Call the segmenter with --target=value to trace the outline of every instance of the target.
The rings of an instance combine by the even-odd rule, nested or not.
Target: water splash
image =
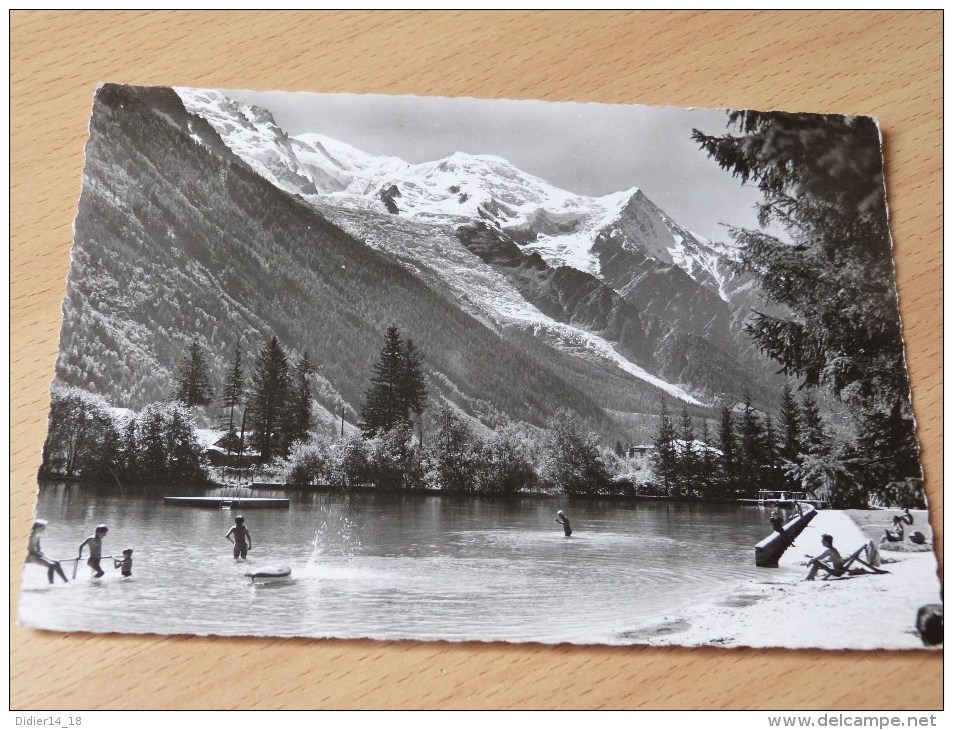
[[[323,558],[330,557],[343,557],[351,560],[359,550],[361,545],[356,522],[345,513],[349,510],[349,505],[346,499],[345,502],[322,507],[316,515],[316,525],[314,535],[311,542],[312,553],[307,564],[313,565]]]

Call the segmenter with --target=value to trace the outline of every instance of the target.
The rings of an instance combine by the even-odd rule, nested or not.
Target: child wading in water
[[[94,571],[94,578],[100,578],[105,574],[100,565],[100,561],[102,557],[102,539],[108,531],[108,527],[104,524],[101,524],[96,527],[94,535],[87,538],[79,547],[77,561],[81,560],[84,547],[88,545],[89,549],[89,557],[86,564]]]
[[[132,574],[132,559],[133,549],[127,549],[123,551],[123,559],[121,560],[114,558],[114,568],[119,569],[121,568],[121,575],[124,577],[130,577]]]
[[[40,544],[40,537],[45,530],[47,525],[46,520],[38,519],[34,522],[28,542],[28,554],[25,562],[38,564],[48,568],[48,580],[51,585],[54,581],[54,574],[58,574],[62,578],[63,582],[69,582],[59,561],[52,560],[43,554]]]
[[[235,525],[227,532],[225,536],[229,541],[234,543],[233,556],[235,560],[241,559],[245,559],[248,551],[251,547],[251,538],[250,533],[244,525],[244,517],[240,515],[235,517]],[[234,540],[231,538],[234,534]]]
[[[561,524],[563,527],[565,536],[568,537],[572,535],[572,530],[568,519],[565,515],[562,510],[558,510],[554,522]]]

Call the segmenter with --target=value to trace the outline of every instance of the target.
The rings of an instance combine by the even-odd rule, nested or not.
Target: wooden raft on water
[[[755,562],[757,567],[778,567],[779,558],[816,515],[817,511],[814,507],[810,507],[801,514],[796,516],[785,524],[783,535],[774,531],[755,546]]]
[[[230,497],[185,497],[167,496],[163,498],[164,503],[183,506],[202,507],[214,507],[238,509],[261,508],[288,508],[291,501],[287,498],[252,498]]]

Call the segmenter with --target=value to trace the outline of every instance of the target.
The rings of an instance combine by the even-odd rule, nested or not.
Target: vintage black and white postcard
[[[871,117],[519,101],[105,86],[95,91],[34,528],[26,552],[19,620],[30,627],[69,631],[568,643],[908,649],[942,643],[942,610],[905,365],[887,215],[879,128]]]

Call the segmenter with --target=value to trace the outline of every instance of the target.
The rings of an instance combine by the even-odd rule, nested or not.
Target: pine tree
[[[288,360],[276,336],[272,336],[271,340],[262,347],[256,359],[256,367],[252,378],[251,391],[248,407],[249,426],[253,433],[252,443],[259,451],[262,463],[268,463],[273,457],[285,454],[290,443],[286,436],[287,412],[289,401],[290,382]]]
[[[703,446],[700,457],[698,482],[700,486],[701,491],[704,496],[709,496],[715,479],[715,461],[711,445],[710,438],[711,438],[709,425],[707,419],[702,419],[702,425],[701,432],[699,437]]]
[[[719,445],[721,452],[720,464],[721,468],[721,477],[726,495],[735,497],[737,486],[738,458],[734,419],[733,413],[730,406],[726,405],[722,407],[719,428]]]
[[[184,403],[188,407],[209,405],[212,401],[212,391],[209,380],[209,368],[205,357],[196,339],[193,339],[187,352],[183,357],[177,369],[175,399]]]
[[[769,489],[779,489],[783,483],[783,477],[779,455],[777,436],[772,416],[766,413],[764,420],[764,427],[762,449],[762,473],[761,480],[762,488]]]
[[[746,391],[745,399],[738,429],[738,439],[739,451],[738,470],[740,479],[749,496],[753,496],[755,491],[761,487],[761,471],[763,463],[764,428],[757,411],[753,408],[750,393]]]
[[[188,411],[175,403],[165,415],[164,433],[166,460],[166,477],[171,484],[189,484],[201,477],[200,458],[201,450],[196,437],[194,424]]]
[[[400,387],[406,413],[416,415],[418,422],[426,406],[427,392],[423,367],[423,356],[411,338],[407,338],[403,353],[403,368]]]
[[[241,353],[239,343],[236,342],[231,366],[226,376],[222,396],[222,405],[229,409],[229,415],[227,429],[228,451],[232,452],[237,444],[237,436],[235,428],[235,407],[243,401],[245,392],[245,382],[241,362]]]
[[[423,367],[423,355],[411,339],[403,342],[398,328],[392,325],[388,329],[378,362],[374,366],[370,386],[365,394],[361,412],[360,426],[365,436],[372,436],[392,428],[399,423],[408,422],[413,414],[419,422],[426,405],[427,392]]]
[[[307,441],[311,427],[312,407],[312,397],[309,379],[310,375],[314,372],[314,368],[309,358],[306,350],[294,367],[291,392],[291,405],[289,412],[288,436],[291,441]]]
[[[830,453],[833,447],[832,440],[825,427],[815,398],[810,393],[806,393],[802,396],[801,413],[801,427],[800,438],[803,453],[814,455],[825,455]]]
[[[757,344],[782,365],[782,372],[803,377],[807,386],[827,385],[838,396],[851,384],[850,396],[863,398],[906,390],[887,224],[879,133],[873,120],[864,117],[743,111],[730,113],[729,123],[738,127],[738,136],[709,137],[696,130],[692,137],[720,164],[743,182],[755,181],[762,194],[760,222],[781,224],[794,243],[784,242],[761,231],[732,231],[740,246],[742,269],[754,275],[769,300],[787,306],[796,316],[787,319],[758,313],[747,325]]]
[[[698,461],[695,451],[695,440],[693,423],[686,408],[682,408],[680,437],[679,442],[677,466],[677,479],[682,494],[691,494],[695,488],[698,472]]]
[[[714,138],[695,130],[692,138],[725,169],[744,183],[754,181],[763,195],[759,216],[762,226],[772,222],[784,228],[789,240],[782,240],[762,231],[732,230],[741,256],[739,269],[754,276],[766,298],[791,312],[787,317],[757,313],[746,322],[746,330],[763,351],[782,365],[781,372],[802,377],[804,386],[824,387],[854,410],[862,433],[878,431],[877,421],[899,400],[905,404],[892,431],[905,445],[916,439],[903,352],[887,218],[879,131],[872,118],[743,111],[728,116],[737,133]],[[899,453],[889,444],[879,442],[880,451],[857,448],[850,464],[856,480],[865,480],[870,466],[894,459],[909,466],[915,448]],[[829,438],[802,445],[802,456],[842,450]],[[888,467],[888,471],[920,472],[917,467]],[[816,427],[801,427],[819,437]],[[786,459],[792,447],[785,437]]]
[[[864,461],[851,444],[838,444],[825,426],[815,397],[810,393],[804,393],[801,402],[801,424],[800,439],[802,450],[795,464],[784,467],[788,480],[794,480],[804,490],[817,497],[826,499],[836,508],[855,508],[866,507],[872,490],[869,484],[864,484],[864,474],[856,468],[857,463]]]
[[[391,429],[397,424],[407,420],[407,401],[404,395],[405,350],[397,326],[391,325],[387,331],[378,362],[374,365],[370,388],[366,391],[364,403],[362,407],[360,427],[365,436],[369,437]]]
[[[668,412],[667,401],[661,400],[659,408],[659,422],[654,442],[653,469],[656,478],[661,480],[666,493],[671,493],[675,487],[677,478],[678,460],[675,443],[676,437],[675,429]]]
[[[922,473],[918,457],[919,449],[915,435],[907,429],[908,414],[904,412],[909,406],[897,398],[886,411],[879,409],[866,415],[862,429],[857,439],[859,453],[875,456],[864,460],[864,482],[869,485],[872,493],[888,503],[908,506],[925,505],[922,495]]]
[[[782,372],[803,377],[807,386],[826,385],[836,395],[865,399],[907,392],[887,223],[879,132],[872,118],[742,111],[730,113],[729,123],[738,129],[737,136],[710,137],[695,130],[693,137],[705,151],[744,183],[754,181],[761,190],[760,223],[780,223],[793,243],[782,241],[762,231],[732,231],[740,246],[742,269],[755,276],[768,298],[789,308],[795,316],[786,319],[758,313],[747,325],[757,344],[782,365]]]
[[[779,425],[781,432],[780,456],[785,460],[792,463],[796,460],[802,449],[800,440],[801,422],[800,410],[792,392],[791,384],[785,383],[782,390],[779,412]]]

